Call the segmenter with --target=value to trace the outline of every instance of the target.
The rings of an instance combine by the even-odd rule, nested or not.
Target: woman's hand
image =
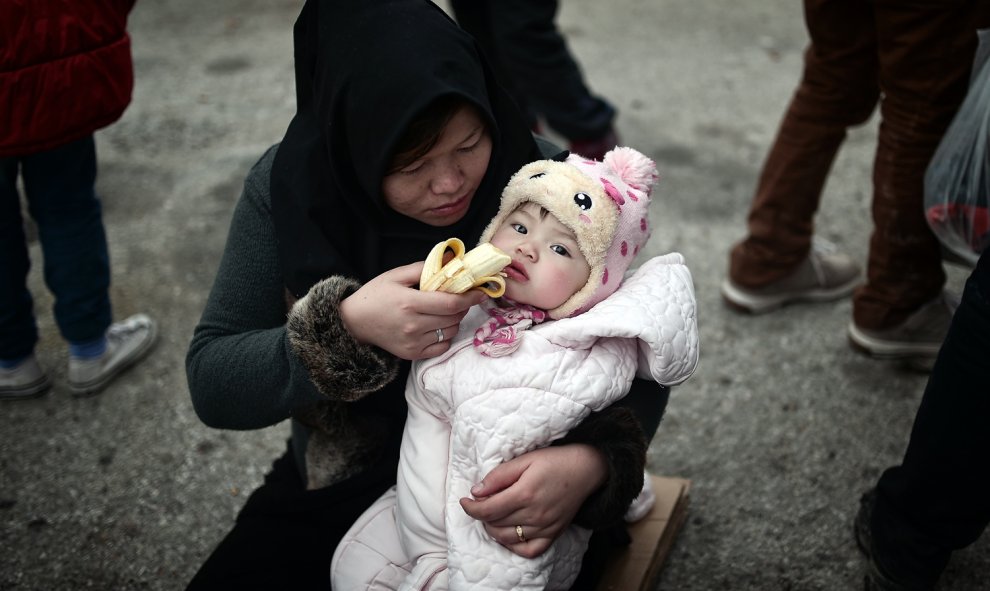
[[[500,465],[487,474],[471,491],[474,499],[464,497],[459,502],[468,515],[483,522],[486,530],[494,539],[518,555],[533,558],[543,553],[571,522],[588,496],[604,483],[608,473],[604,457],[593,447],[581,443],[535,450]]]
[[[403,359],[412,360],[434,357],[446,351],[452,338],[457,334],[459,323],[470,307],[479,303],[487,297],[483,293],[472,291],[459,295],[437,292],[421,292],[413,287],[419,282],[423,262],[396,268],[375,277],[341,302],[340,312],[345,328],[357,341],[375,345]],[[439,340],[437,329],[442,330],[443,340]]]

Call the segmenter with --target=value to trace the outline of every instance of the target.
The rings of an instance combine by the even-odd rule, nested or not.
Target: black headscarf
[[[294,28],[297,111],[276,154],[271,177],[272,204],[284,283],[297,298],[303,296],[315,282],[332,275],[345,275],[363,282],[391,268],[423,259],[434,244],[455,235],[471,246],[497,211],[500,192],[514,171],[541,156],[525,122],[509,97],[496,83],[475,42],[430,0],[307,0]],[[384,202],[381,183],[398,140],[416,115],[436,99],[450,95],[461,97],[474,104],[488,123],[494,146],[489,167],[464,218],[456,224],[438,229],[392,211]]]

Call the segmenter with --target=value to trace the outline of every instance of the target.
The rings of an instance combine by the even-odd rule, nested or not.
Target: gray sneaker
[[[769,312],[788,304],[799,302],[822,302],[835,300],[848,296],[860,281],[861,269],[848,255],[836,251],[834,246],[822,240],[815,240],[809,255],[791,275],[758,289],[743,288],[727,278],[722,283],[721,292],[725,301],[734,308],[754,314]]]
[[[107,347],[102,356],[92,359],[82,359],[70,356],[68,374],[69,388],[73,395],[79,396],[97,393],[123,371],[144,357],[151,349],[157,338],[157,327],[155,321],[143,314],[138,314],[128,318],[122,322],[113,324],[107,331]]]
[[[35,356],[31,355],[20,364],[10,369],[0,368],[0,399],[12,400],[30,398],[42,395],[52,386],[52,379],[39,365]]]
[[[936,357],[948,330],[953,315],[958,305],[958,298],[944,291],[938,297],[919,308],[902,323],[889,329],[876,331],[864,329],[851,322],[848,328],[848,334],[852,347],[875,358],[932,360]]]

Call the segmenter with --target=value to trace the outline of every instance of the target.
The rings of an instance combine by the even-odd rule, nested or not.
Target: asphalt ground
[[[893,363],[870,360],[852,351],[846,341],[850,302],[790,307],[766,316],[742,316],[724,306],[718,293],[731,244],[741,237],[757,174],[799,74],[806,38],[799,3],[782,0],[713,3],[678,0],[564,1],[559,21],[593,88],[617,104],[622,141],[656,158],[661,175],[652,213],[655,230],[645,255],[681,251],[693,273],[699,307],[701,362],[696,375],[673,392],[666,417],[649,451],[651,471],[692,480],[690,515],[661,576],[659,589],[833,590],[861,588],[864,565],[850,533],[860,494],[901,457],[927,377]],[[113,266],[112,297],[118,319],[143,310],[161,323],[160,343],[150,357],[94,398],[74,399],[65,385],[67,351],[53,324],[38,245],[33,243],[31,280],[42,337],[37,356],[58,382],[42,399],[0,405],[0,589],[181,589],[231,525],[238,510],[284,446],[288,424],[250,432],[215,431],[200,424],[193,411],[186,386],[183,357],[215,273],[232,209],[247,170],[268,146],[280,139],[294,111],[291,29],[302,0],[144,1],[130,15],[137,83],[132,104],[121,120],[97,134],[102,198]],[[817,221],[817,233],[866,262],[875,120],[851,132],[833,168]],[[990,587],[990,537],[954,555],[939,589],[973,591]],[[959,290],[967,272],[951,266],[949,288]]]

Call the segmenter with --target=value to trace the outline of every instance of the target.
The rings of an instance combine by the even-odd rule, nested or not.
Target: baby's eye
[[[525,226],[523,224],[519,223],[512,223],[511,226],[517,233],[523,234],[527,234],[527,230]]]
[[[468,153],[472,152],[475,148],[477,148],[480,143],[480,140],[469,146],[458,148],[458,152],[461,153]]]
[[[551,245],[551,250],[560,255],[566,257],[570,257],[570,254],[567,248],[561,245],[554,244],[556,245]]]
[[[574,201],[578,206],[581,210],[585,211],[589,210],[592,206],[593,202],[590,196],[585,193],[578,193],[574,195]]]

